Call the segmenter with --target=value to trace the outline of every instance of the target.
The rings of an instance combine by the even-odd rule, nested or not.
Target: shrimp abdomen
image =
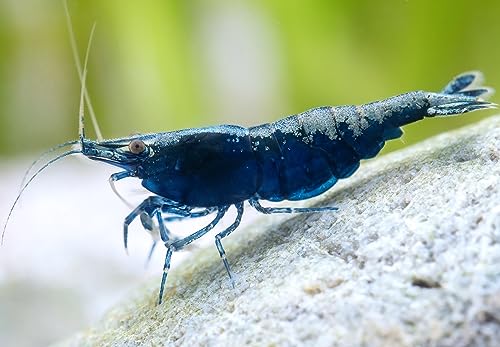
[[[291,116],[273,123],[250,128],[249,133],[256,159],[262,173],[256,195],[260,198],[273,201],[306,199],[318,195],[327,190],[336,183],[338,179],[349,177],[357,170],[361,159],[367,159],[376,156],[384,146],[386,141],[400,137],[403,133],[400,127],[428,117],[459,114],[496,106],[478,98],[493,91],[489,88],[475,86],[481,75],[475,72],[459,75],[453,80],[439,93],[417,91],[406,93],[383,100],[357,106],[353,105],[334,107],[327,106],[311,109],[300,114]]]

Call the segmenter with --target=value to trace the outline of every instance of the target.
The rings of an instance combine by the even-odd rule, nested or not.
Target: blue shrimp
[[[128,227],[138,216],[147,232],[157,230],[166,250],[158,301],[161,304],[172,255],[206,234],[216,226],[232,205],[237,209],[237,216],[233,223],[215,236],[215,244],[233,287],[234,279],[221,241],[239,227],[246,201],[258,211],[265,214],[284,213],[306,213],[334,211],[336,207],[297,208],[287,207],[263,207],[261,201],[279,202],[284,200],[295,201],[305,200],[319,195],[331,188],[339,180],[350,176],[359,168],[360,160],[375,157],[388,140],[399,138],[402,134],[401,127],[427,117],[455,115],[497,106],[482,99],[492,93],[493,89],[480,86],[481,72],[469,72],[457,76],[440,92],[414,91],[363,105],[329,106],[318,107],[277,121],[248,128],[234,125],[225,125],[131,136],[117,139],[93,141],[85,136],[83,120],[84,99],[87,98],[85,84],[86,67],[79,73],[82,83],[80,103],[80,139],[56,147],[47,153],[68,145],[79,146],[60,155],[45,164],[24,184],[9,213],[9,218],[21,194],[36,176],[55,161],[72,154],[82,154],[90,159],[103,162],[118,167],[122,170],[112,175],[109,180],[114,191],[114,182],[127,178],[140,178],[143,187],[152,193],[126,217],[123,226],[124,245],[127,250]],[[165,223],[175,219],[196,218],[213,214],[215,218],[203,228],[183,238],[172,237]]]

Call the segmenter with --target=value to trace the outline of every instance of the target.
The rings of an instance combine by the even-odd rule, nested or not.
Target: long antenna
[[[103,138],[99,129],[95,115],[92,108],[86,87],[86,82],[87,66],[90,49],[96,24],[93,25],[88,42],[83,71],[82,71],[80,62],[77,51],[76,42],[74,34],[73,27],[66,0],[64,0],[68,29],[70,33],[70,38],[72,50],[79,75],[81,83],[81,92],[79,116],[79,136],[82,143],[82,152],[83,150],[83,139],[85,139],[84,126],[84,109],[83,98],[85,98],[98,140],[102,142]],[[109,182],[113,191],[124,204],[130,208],[134,208],[134,206],[125,199],[117,190],[113,180],[110,178]]]
[[[20,190],[23,187],[25,182],[34,166],[44,159],[50,154],[58,150],[59,149],[72,145],[78,144],[80,142],[77,140],[73,140],[55,146],[49,149],[44,152],[29,166],[24,175],[20,186]]]
[[[82,72],[81,63],[79,57],[71,18],[66,0],[63,1],[63,2],[66,15],[67,25],[69,33],[72,52],[80,81],[83,85],[85,79]],[[91,119],[96,135],[98,141],[103,141],[102,133],[101,133],[95,114],[88,92],[85,86],[83,86],[85,101],[87,105]],[[95,23],[94,25],[91,36],[93,34]],[[87,47],[87,56],[89,49]],[[89,46],[90,48],[90,43],[91,39],[89,41]]]
[[[5,223],[3,229],[1,237],[1,245],[4,241],[4,237],[6,230],[7,226],[13,211],[19,200],[21,196],[36,176],[52,164],[57,161],[69,155],[81,153],[81,150],[71,150],[64,153],[49,161],[36,171],[26,182],[20,190],[10,210]]]
[[[82,142],[85,138],[84,127],[84,107],[85,109],[84,101],[84,97],[86,90],[86,82],[87,66],[89,55],[91,45],[93,37],[95,31],[96,23],[94,23],[92,27],[88,42],[84,63],[83,69],[83,73],[81,76],[81,93],[80,97],[79,120],[79,137]],[[83,151],[83,144],[82,149]]]

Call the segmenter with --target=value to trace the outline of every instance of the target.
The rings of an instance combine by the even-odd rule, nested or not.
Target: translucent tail
[[[489,87],[485,87],[481,85],[483,81],[483,76],[481,72],[477,71],[473,71],[464,73],[456,77],[450,82],[446,86],[441,93],[431,93],[429,96],[430,107],[427,111],[427,116],[449,115],[465,113],[481,109],[496,108],[496,104],[488,102],[484,100],[494,93],[494,89]]]

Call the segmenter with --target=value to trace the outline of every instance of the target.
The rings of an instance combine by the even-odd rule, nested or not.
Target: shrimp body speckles
[[[237,228],[241,220],[245,200],[261,213],[300,213],[332,211],[336,207],[302,208],[270,208],[261,206],[260,201],[304,200],[319,195],[330,188],[340,179],[349,177],[358,169],[360,160],[374,157],[388,140],[402,136],[401,126],[429,117],[459,114],[496,106],[478,97],[492,92],[491,88],[475,87],[473,83],[480,79],[480,73],[472,72],[455,77],[440,93],[417,91],[403,94],[383,100],[359,106],[320,107],[270,123],[248,128],[226,125],[143,135],[108,141],[96,142],[82,138],[82,153],[92,159],[105,162],[125,169],[111,177],[112,182],[127,177],[141,178],[143,186],[154,194],[133,210],[124,223],[124,242],[127,246],[128,225],[140,215],[143,226],[149,230],[156,227],[167,250],[161,284],[159,301],[161,302],[172,254],[199,238],[215,227],[230,207],[234,205],[237,210],[235,222],[215,237],[216,247],[233,284],[233,278],[221,240]],[[215,213],[214,219],[204,228],[182,239],[173,238],[164,223],[175,218],[195,218]],[[135,154],[129,144],[140,143],[141,151]]]

